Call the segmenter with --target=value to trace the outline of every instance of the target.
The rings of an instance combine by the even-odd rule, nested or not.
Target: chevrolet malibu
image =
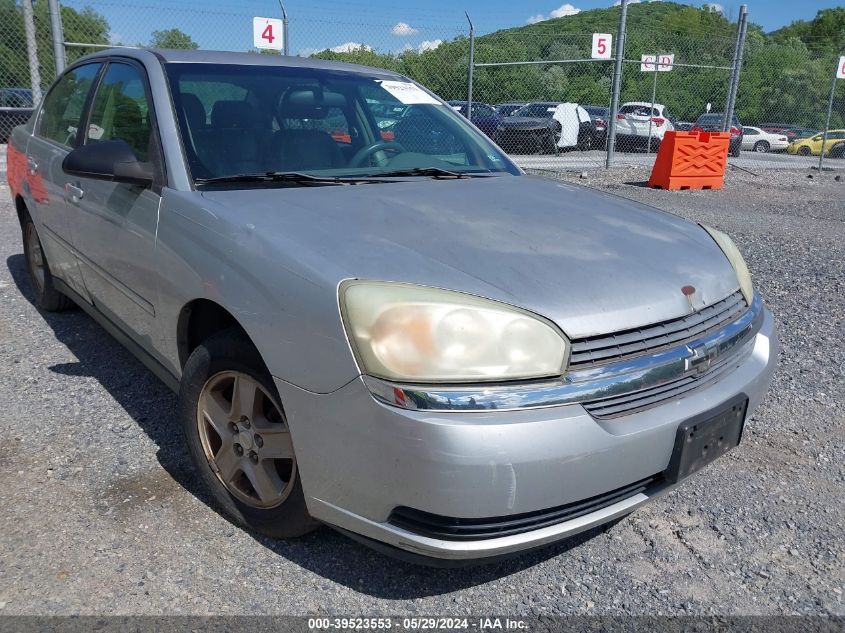
[[[179,394],[176,417],[200,479],[227,517],[246,528],[276,537],[297,537],[324,523],[384,551],[422,562],[448,564],[497,558],[548,544],[622,516],[661,494],[740,443],[745,421],[763,399],[778,355],[775,328],[735,244],[724,233],[618,197],[526,174],[460,114],[413,81],[385,70],[298,58],[208,52],[119,49],[77,60],[55,83],[27,125],[14,129],[8,152],[8,173],[36,305],[43,310],[84,309]],[[381,134],[376,111],[401,111],[388,139]]]

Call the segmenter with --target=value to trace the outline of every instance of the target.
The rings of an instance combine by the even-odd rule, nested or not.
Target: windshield
[[[549,103],[535,103],[526,105],[513,112],[512,116],[517,117],[540,118],[551,118],[555,111],[557,104]]]
[[[458,173],[494,173],[520,175],[520,170],[498,149],[449,106],[443,104],[410,81],[382,75],[312,68],[252,65],[169,63],[166,67],[181,136],[193,178],[200,181],[237,175],[295,172],[324,177],[364,177],[400,171],[440,169]]]

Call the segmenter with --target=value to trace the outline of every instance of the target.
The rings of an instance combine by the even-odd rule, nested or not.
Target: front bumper
[[[348,532],[418,555],[449,560],[482,559],[507,555],[545,545],[620,517],[672,488],[658,479],[640,492],[580,516],[518,534],[492,538],[455,540],[421,535],[388,521],[395,508],[403,506],[438,516],[471,518],[506,517],[564,506],[629,486],[663,471],[669,464],[678,424],[711,409],[743,392],[749,398],[748,415],[757,407],[768,388],[777,358],[778,345],[772,315],[765,309],[763,323],[755,337],[751,354],[735,369],[707,385],[654,408],[611,419],[595,419],[579,404],[526,410],[447,412],[401,409],[376,402],[360,377],[332,394],[313,394],[276,379],[292,432],[309,511],[314,517]]]

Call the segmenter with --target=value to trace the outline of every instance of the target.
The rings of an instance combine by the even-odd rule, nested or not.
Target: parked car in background
[[[326,523],[372,547],[410,560],[449,563],[506,556],[544,546],[610,522],[659,497],[740,444],[745,424],[765,397],[778,359],[777,330],[735,243],[724,233],[615,195],[526,174],[480,132],[423,87],[392,71],[323,60],[208,51],[120,48],[75,59],[46,95],[37,117],[13,130],[9,146],[11,204],[3,207],[20,223],[29,297],[41,312],[80,306],[177,393],[175,414],[156,421],[175,450],[183,442],[193,467],[191,489],[245,529],[280,539],[301,536]],[[393,126],[395,142],[382,141],[372,106],[412,106]],[[76,432],[74,416],[55,416],[54,432],[75,436],[83,452],[92,440]],[[181,526],[203,540],[222,522],[191,516]],[[735,508],[714,490],[704,501],[694,491],[688,503]],[[36,176],[46,181],[47,201],[32,195]],[[745,463],[723,459],[720,471],[744,471]],[[350,142],[337,142],[327,130],[347,130]],[[109,371],[121,371],[122,358],[104,359]],[[84,415],[99,417],[93,400]],[[34,388],[21,397],[41,398]]]
[[[528,102],[513,102],[509,103],[505,103],[497,104],[494,106],[498,114],[503,117],[511,116],[515,111],[524,106]]]
[[[824,137],[824,133],[819,133],[814,136],[809,138],[796,140],[788,145],[787,152],[790,154],[795,154],[805,156],[813,155],[817,156],[821,154]],[[828,130],[824,151],[826,156],[838,141],[845,140],[845,129]]]
[[[562,102],[538,102],[528,104],[517,110],[510,116],[501,119],[494,138],[499,146],[509,152],[531,154],[557,152],[564,126],[554,116]],[[573,123],[578,126],[577,139],[573,145],[586,150],[592,145],[593,129],[589,114],[584,111],[585,121],[579,120]]]
[[[774,133],[779,133],[784,131],[788,129],[796,127],[794,124],[785,123],[769,122],[764,122],[766,123],[761,123],[758,127],[767,132]]]
[[[607,130],[610,114],[610,108],[603,106],[588,105],[583,107],[591,116],[593,127],[592,149],[604,148],[607,136]]]
[[[714,113],[713,112],[700,115],[693,127],[691,131],[723,131],[724,113]],[[730,135],[729,148],[729,154],[735,157],[740,156],[743,142],[743,128],[736,115],[733,114],[729,131]]]
[[[649,146],[652,151],[658,148],[666,131],[670,131],[675,129],[666,106],[658,103],[652,104],[648,102],[628,102],[620,106],[617,116],[616,135],[616,145],[619,150],[633,150]]]
[[[26,122],[33,113],[33,96],[30,88],[9,87],[0,89],[0,143],[6,142],[12,129],[13,128]]]
[[[493,106],[485,103],[477,102],[473,101],[472,110],[471,122],[475,125],[489,137],[493,138],[499,123],[502,117]],[[467,117],[467,113],[468,101],[453,100],[448,102],[451,107],[465,117]]]
[[[817,129],[798,127],[784,129],[782,133],[787,137],[788,142],[793,142],[797,140],[809,138],[821,132]]]
[[[676,131],[690,131],[694,127],[695,123],[687,121],[674,121],[673,124]]]
[[[834,143],[830,148],[828,155],[831,158],[845,158],[845,140],[841,140]]]
[[[787,137],[781,133],[771,133],[754,126],[742,126],[743,131],[741,145],[742,149],[747,150],[751,150],[758,153],[775,152],[785,151],[789,143]]]

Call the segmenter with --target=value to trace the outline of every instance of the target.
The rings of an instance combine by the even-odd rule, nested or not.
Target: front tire
[[[287,538],[302,536],[320,525],[308,514],[290,431],[276,388],[257,350],[240,330],[230,329],[212,336],[194,350],[184,368],[178,400],[178,414],[193,463],[204,485],[224,514],[241,526],[272,537]]]
[[[809,156],[811,153],[810,147],[803,146],[799,148],[797,153],[801,156]]]
[[[60,312],[74,307],[72,300],[57,290],[34,223],[29,215],[25,212],[22,229],[24,253],[30,285],[34,294],[36,307],[46,312]]]
[[[753,145],[753,151],[759,153],[767,153],[770,148],[769,143],[765,141],[759,141]]]

